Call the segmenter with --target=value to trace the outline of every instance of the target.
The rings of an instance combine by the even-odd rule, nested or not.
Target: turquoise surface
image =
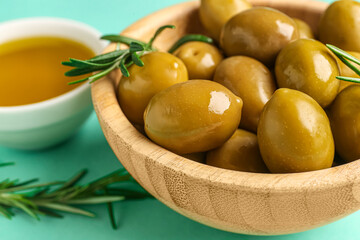
[[[116,215],[119,220],[120,228],[115,231],[111,229],[105,206],[95,206],[87,208],[96,213],[97,217],[93,219],[79,216],[67,215],[61,220],[44,217],[39,222],[21,213],[11,221],[0,217],[0,240],[80,240],[84,239],[91,240],[104,239],[108,240],[123,239],[129,240],[144,239],[207,239],[276,240],[317,240],[321,239],[336,240],[340,239],[344,240],[357,239],[360,234],[360,212],[354,214],[332,224],[313,230],[293,235],[270,237],[263,237],[249,236],[229,233],[207,227],[184,217],[173,211],[155,199],[122,202],[115,205]],[[95,114],[93,114],[77,135],[70,140],[56,147],[43,151],[30,152],[13,150],[0,147],[0,161],[15,161],[16,166],[0,169],[0,180],[8,177],[13,178],[20,177],[25,180],[34,177],[40,177],[42,181],[62,180],[68,178],[82,168],[89,168],[90,174],[83,180],[86,182],[103,175],[121,166],[120,165],[104,138]],[[117,33],[136,20],[156,10],[183,1],[181,0],[133,0],[129,1],[119,0],[103,0],[99,1],[81,0],[62,0],[58,1],[48,0],[14,0],[10,1],[0,0],[0,22],[12,19],[36,16],[52,16],[70,18],[90,24],[104,33]]]

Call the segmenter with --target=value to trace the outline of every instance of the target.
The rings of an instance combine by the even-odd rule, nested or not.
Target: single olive
[[[355,160],[360,159],[360,91],[360,85],[353,85],[346,88],[338,94],[334,102],[330,107],[329,116],[334,137],[335,142],[336,150],[340,157],[347,162],[350,162]]]
[[[329,120],[325,112],[316,101],[306,94],[296,90],[282,88],[277,90],[265,106],[260,118],[258,129],[258,140],[261,154],[264,161],[270,171],[274,173],[286,173],[310,171],[322,169],[331,167],[334,159],[334,142],[330,126]]]
[[[189,79],[212,79],[216,68],[218,64],[222,61],[223,57],[220,51],[213,45],[207,43],[201,42],[188,42],[180,47],[174,54],[183,61],[188,71]]]
[[[143,117],[144,111],[150,100],[155,94],[177,83],[183,82],[188,80],[188,75],[186,67],[180,59],[171,54],[163,52],[152,52],[141,57],[141,59],[144,63],[144,67],[140,67],[134,64],[129,69],[130,76],[128,77],[122,76],[118,89],[118,99],[122,110],[126,116],[131,122],[142,125],[144,124]]]
[[[300,39],[291,43],[282,49],[276,60],[275,69],[277,83],[280,88],[289,88],[298,90],[308,94],[313,98],[323,107],[328,106],[335,98],[338,92],[340,81],[335,78],[339,75],[339,71],[336,59],[326,47],[326,46],[318,41],[311,39]]]
[[[299,34],[299,38],[307,38],[314,39],[314,35],[311,28],[310,27],[307,23],[302,20],[295,18],[293,18],[298,28]]]
[[[221,168],[240,171],[260,173],[268,173],[269,171],[263,161],[260,154],[257,138],[258,137],[254,134],[245,130],[237,129],[230,139],[221,146],[220,147],[210,151],[207,153],[206,162],[209,165]]]
[[[276,89],[276,85],[271,73],[267,67],[260,62],[252,58],[244,56],[235,56],[223,60],[217,68],[215,73],[214,80],[226,87],[243,100],[243,107],[242,118],[239,126],[250,131],[256,132],[260,115],[265,104],[269,100]]]
[[[360,76],[358,75],[341,61],[339,59],[338,61],[340,69],[340,75],[342,76],[349,77],[360,78]],[[348,86],[353,85],[358,83],[354,83],[346,81],[340,81],[340,85],[339,92],[341,91]],[[353,52],[349,51],[347,52],[358,59],[360,59],[360,53],[358,52]]]
[[[218,147],[230,138],[240,123],[242,106],[242,100],[225,87],[217,83],[206,80],[193,80],[177,84],[158,93],[151,100],[144,113],[145,131],[150,139],[156,143],[178,154],[185,154],[197,152],[204,152]]]
[[[226,22],[232,17],[238,13],[247,9],[251,8],[253,6],[246,0],[222,0],[221,2],[218,0],[201,0],[200,10],[199,8],[200,19],[205,29],[211,37],[218,41],[220,35],[221,29]]]
[[[340,0],[342,1],[337,1],[331,4],[324,13],[320,22],[319,31],[319,37],[320,41],[326,44],[332,44],[344,50],[349,51],[355,51],[360,52],[360,9],[360,3],[356,1],[348,0]]]
[[[263,63],[267,65],[273,65],[277,55],[282,48],[290,42],[299,38],[298,30],[296,24],[290,17],[279,11],[274,9],[262,7],[255,7],[237,14],[225,24],[222,30],[220,38],[220,44],[222,48],[228,56],[243,55],[255,58]]]

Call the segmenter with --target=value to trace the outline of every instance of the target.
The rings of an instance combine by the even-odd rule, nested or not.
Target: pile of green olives
[[[134,125],[153,142],[177,154],[195,161],[216,167],[238,171],[261,173],[294,173],[324,169],[340,164],[334,162],[335,157],[341,161],[348,162],[360,159],[360,84],[339,81],[336,76],[357,77],[355,73],[343,63],[324,44],[332,44],[346,51],[355,57],[360,58],[360,3],[352,0],[342,0],[332,3],[323,14],[318,29],[302,20],[293,18],[278,10],[266,7],[254,7],[246,0],[201,0],[199,18],[208,36],[214,39],[214,43],[195,41],[186,42],[171,53],[161,52],[151,52],[141,56],[144,66],[133,65],[129,67],[130,77],[122,76],[118,88],[118,101],[123,112]]]

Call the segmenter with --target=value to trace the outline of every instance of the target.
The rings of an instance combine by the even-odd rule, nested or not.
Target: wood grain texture
[[[92,85],[92,94],[94,106],[103,131],[113,151],[124,166],[145,189],[162,202],[174,210],[194,220],[213,227],[228,231],[246,234],[263,235],[271,235],[293,233],[311,229],[331,222],[341,218],[359,209],[360,205],[360,161],[320,171],[292,174],[260,174],[231,171],[204,165],[181,157],[168,151],[153,143],[135,129],[123,114],[119,106],[116,95],[116,87],[121,75],[119,71],[115,71],[110,75]],[[173,42],[186,33],[199,32],[203,31],[198,18],[199,2],[187,2],[157,12],[135,23],[125,30],[122,34],[143,40],[148,40],[159,26],[166,24],[173,24],[177,26],[177,30],[166,30],[155,43],[158,48],[164,50],[169,48]],[[315,31],[321,15],[327,5],[324,3],[311,1],[261,0],[255,0],[253,4],[273,7],[285,12],[291,16],[301,18],[310,24]],[[106,51],[114,50],[114,45],[110,45]]]

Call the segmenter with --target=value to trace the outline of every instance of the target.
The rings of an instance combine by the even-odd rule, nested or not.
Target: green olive
[[[334,143],[329,121],[325,112],[316,101],[306,94],[296,90],[282,88],[277,90],[265,106],[260,118],[258,129],[258,140],[261,154],[264,161],[270,171],[274,173],[286,173],[310,171],[322,169],[331,167],[334,159]]]
[[[341,61],[339,59],[338,64],[339,62],[340,71],[340,75],[343,76],[348,77],[359,78],[359,75],[358,75]],[[354,83],[345,81],[340,81],[340,85],[339,92],[341,91],[348,86],[353,85],[358,83]],[[347,52],[358,59],[360,59],[360,53],[358,52],[353,52],[349,51]]]
[[[242,12],[230,19],[223,27],[220,38],[220,44],[222,48],[228,56],[241,55],[252,57],[260,61],[266,65],[273,65],[276,57],[280,50],[291,41],[298,39],[299,36],[296,24],[292,19],[283,13],[274,9],[262,7],[257,7]]]
[[[222,61],[223,57],[220,51],[213,45],[207,43],[201,42],[188,42],[180,47],[175,53],[176,56],[182,60],[187,68],[189,76],[189,79],[212,79],[216,68],[218,64]]]
[[[222,0],[221,2],[218,0],[201,0],[200,10],[199,8],[200,19],[204,27],[208,33],[211,37],[218,41],[220,35],[221,29],[226,22],[232,17],[238,13],[247,9],[251,8],[253,6],[246,0]]]
[[[230,138],[240,123],[242,106],[242,100],[225,87],[217,83],[206,80],[193,80],[177,84],[158,93],[151,100],[144,113],[145,131],[149,138],[158,144],[178,154],[185,154],[197,152],[204,152],[218,147]]]
[[[360,85],[354,85],[348,87],[341,91],[330,108],[329,115],[337,153],[346,161],[349,162],[360,159],[360,91]]]
[[[206,163],[209,165],[221,168],[240,171],[260,173],[268,173],[269,171],[263,161],[260,154],[257,138],[258,137],[254,134],[245,130],[237,129],[231,138],[220,147],[210,151],[207,154]]]
[[[339,75],[339,72],[337,62],[329,50],[321,42],[311,39],[300,39],[291,43],[282,49],[276,60],[275,70],[277,83],[280,88],[289,88],[298,90],[308,94],[313,98],[323,107],[328,106],[335,98],[338,92],[340,81],[335,78]]]
[[[314,39],[314,35],[311,28],[310,27],[307,23],[302,20],[295,18],[293,18],[298,28],[299,34],[299,38],[307,38]]]
[[[269,100],[276,89],[276,85],[271,73],[267,67],[260,62],[252,58],[243,56],[235,56],[223,60],[217,68],[215,73],[214,80],[226,87],[242,99],[244,104],[243,108],[242,117],[240,124],[240,127],[251,131],[256,132],[260,115],[263,108],[267,101]]]
[[[344,50],[349,51],[355,51],[360,52],[360,10],[360,3],[355,1],[349,0],[341,0],[333,3],[328,7],[321,19],[319,29],[319,39],[324,43],[328,44],[332,44]]]
[[[144,63],[144,67],[140,67],[134,64],[129,69],[130,77],[123,76],[120,81],[118,89],[118,97],[121,108],[125,115],[131,122],[142,125],[144,124],[143,117],[144,111],[150,100],[155,94],[177,83],[183,82],[188,80],[188,75],[186,67],[180,59],[168,53],[160,52],[152,52],[141,57],[141,59]]]

